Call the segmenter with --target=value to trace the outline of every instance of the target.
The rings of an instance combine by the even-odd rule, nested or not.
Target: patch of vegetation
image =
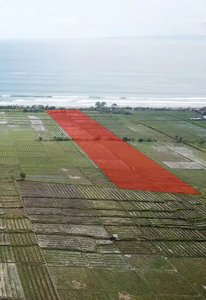
[[[130,141],[134,141],[134,138],[124,137],[121,139],[126,142]]]
[[[68,141],[73,140],[71,138],[67,137],[58,137],[54,136],[52,140],[57,141]]]
[[[57,108],[55,106],[51,106],[47,105],[46,106],[42,105],[34,105],[30,106],[24,107],[22,111],[25,113],[30,112],[36,113],[40,112],[44,112],[46,110],[53,110]],[[60,108],[63,109],[65,108]]]
[[[26,179],[26,173],[22,172],[20,174],[21,179],[24,180]]]
[[[140,138],[139,137],[138,142],[157,142],[157,140],[155,139],[149,138],[143,139],[145,138]]]
[[[183,138],[178,136],[177,134],[175,137],[178,143],[182,143],[183,142]]]

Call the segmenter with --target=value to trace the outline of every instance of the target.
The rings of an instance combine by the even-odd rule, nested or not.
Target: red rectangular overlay
[[[47,110],[47,112],[72,138],[119,188],[166,192],[181,193],[200,194],[199,192],[171,173],[142,153],[124,141],[101,125],[79,110],[77,109],[69,109],[67,110]]]

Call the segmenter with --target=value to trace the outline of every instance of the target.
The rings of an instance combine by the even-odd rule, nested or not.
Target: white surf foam
[[[185,108],[189,107],[198,108],[206,106],[206,97],[181,97],[173,98],[141,97],[113,97],[105,96],[107,97],[89,96],[59,96],[33,96],[29,95],[23,96],[18,96],[2,95],[2,99],[0,101],[0,105],[16,105],[23,106],[42,105],[47,106],[45,105],[60,107],[72,108],[89,107],[94,106],[96,102],[106,102],[108,107],[115,103],[121,107],[129,106],[134,107],[147,107],[160,108],[164,107],[179,108]]]

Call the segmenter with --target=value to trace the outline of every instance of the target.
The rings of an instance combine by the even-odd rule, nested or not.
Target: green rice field
[[[137,190],[119,189],[47,113],[26,113],[19,111],[1,111],[0,116],[0,280],[1,284],[0,299],[25,300],[174,300],[206,300],[206,142],[206,120],[196,121],[189,119],[200,115],[195,112],[189,111],[154,111],[150,110],[132,111],[130,115],[114,114],[85,111],[89,116],[120,137],[128,137],[131,145],[199,191],[201,195],[156,192]],[[26,178],[22,181],[20,172],[25,172]],[[57,136],[69,140],[56,141]]]

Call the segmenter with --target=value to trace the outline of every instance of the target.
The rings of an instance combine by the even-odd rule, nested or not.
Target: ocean
[[[199,107],[206,106],[206,37],[135,37],[133,38],[102,38],[55,40],[0,40],[0,105],[30,105],[39,104],[69,107],[87,107],[94,105],[96,101],[106,101],[108,106],[115,102],[118,106],[151,107]]]

